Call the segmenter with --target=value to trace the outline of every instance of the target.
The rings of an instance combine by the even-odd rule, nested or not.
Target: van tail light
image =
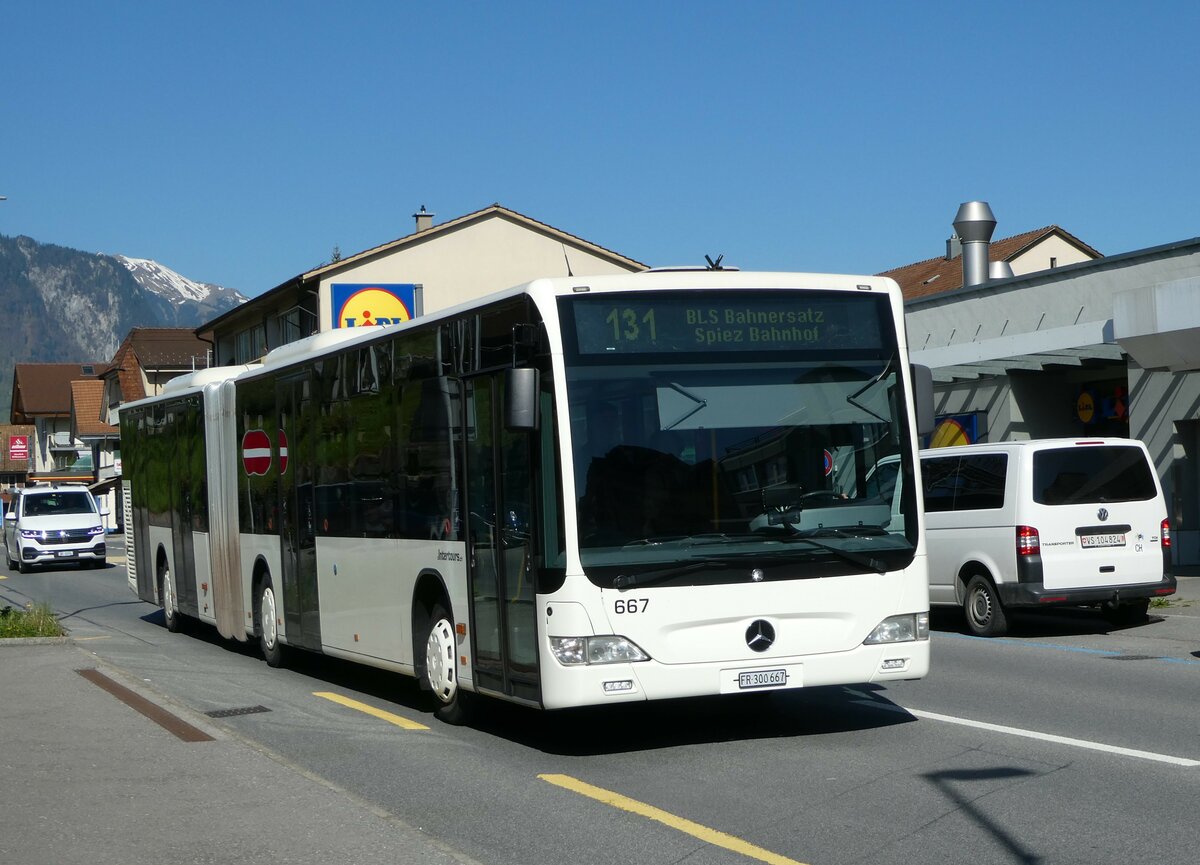
[[[1040,554],[1040,538],[1037,529],[1029,526],[1020,525],[1016,527],[1016,550],[1018,556],[1028,556]]]
[[[1170,531],[1169,520],[1165,518],[1161,521],[1160,530],[1161,548],[1171,548],[1171,535]]]

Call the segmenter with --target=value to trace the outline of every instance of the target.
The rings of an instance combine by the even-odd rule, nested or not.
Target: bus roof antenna
[[[723,259],[723,254],[719,254],[715,261],[709,256],[705,254],[705,258],[708,264],[708,270],[717,271],[723,270],[721,263]]]

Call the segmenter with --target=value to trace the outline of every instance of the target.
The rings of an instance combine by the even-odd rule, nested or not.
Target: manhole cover
[[[1104,656],[1104,659],[1125,661],[1148,660],[1157,660],[1161,659],[1161,656],[1140,655],[1112,655],[1110,656]]]
[[[269,708],[259,705],[257,706],[233,708],[204,712],[207,716],[215,718],[223,718],[269,712]]]

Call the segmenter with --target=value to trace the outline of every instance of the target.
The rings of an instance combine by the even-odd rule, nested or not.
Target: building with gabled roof
[[[989,262],[1008,266],[1006,276],[1018,276],[1101,258],[1100,252],[1056,224],[990,242]],[[926,297],[958,289],[964,286],[963,274],[962,247],[956,236],[946,241],[947,249],[944,255],[889,270],[877,275],[890,277],[899,284],[906,299]]]
[[[413,233],[297,275],[244,304],[197,328],[196,333],[214,346],[214,366],[251,362],[274,348],[311,335],[351,324],[343,319],[338,299],[339,286],[407,289],[413,308],[403,310],[401,319],[435,311],[541,277],[631,273],[647,269],[645,264],[495,203],[494,205],[437,225],[423,206],[414,216],[417,228]],[[352,314],[359,317],[373,310],[355,307]]]
[[[1175,566],[1200,567],[1200,237],[1105,256],[1054,226],[990,243],[995,220],[985,202],[964,203],[953,223],[969,252],[918,263],[889,271],[905,291],[905,327],[911,361],[932,369],[938,425],[930,445],[1062,437],[1129,437],[1146,442],[1168,503],[1172,559]],[[995,271],[995,263],[1013,262],[1013,272]],[[1022,260],[1032,269],[1016,272]]]
[[[205,368],[209,365],[211,346],[199,338],[192,328],[134,327],[125,337],[101,377],[104,384],[102,396],[103,413],[100,417],[108,424],[117,424],[117,408],[123,403],[158,394],[166,382],[179,375]]]
[[[120,478],[120,439],[118,426],[105,422],[103,400],[106,383],[102,379],[72,380],[71,428],[72,436],[90,451],[92,472],[90,489],[100,501],[105,515],[106,528],[120,528],[120,509],[116,507],[117,497],[112,493]]]
[[[93,476],[90,448],[84,446],[72,433],[72,381],[95,378],[106,369],[103,363],[51,363],[47,364],[15,364],[13,379],[11,421],[15,424],[33,425],[35,432],[31,447],[32,462],[29,478],[30,482],[91,481]]]

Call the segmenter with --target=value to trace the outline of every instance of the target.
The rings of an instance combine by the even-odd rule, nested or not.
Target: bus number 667
[[[648,606],[649,598],[633,598],[628,600],[622,599],[615,600],[614,605],[614,611],[616,614],[637,613],[645,612]]]

